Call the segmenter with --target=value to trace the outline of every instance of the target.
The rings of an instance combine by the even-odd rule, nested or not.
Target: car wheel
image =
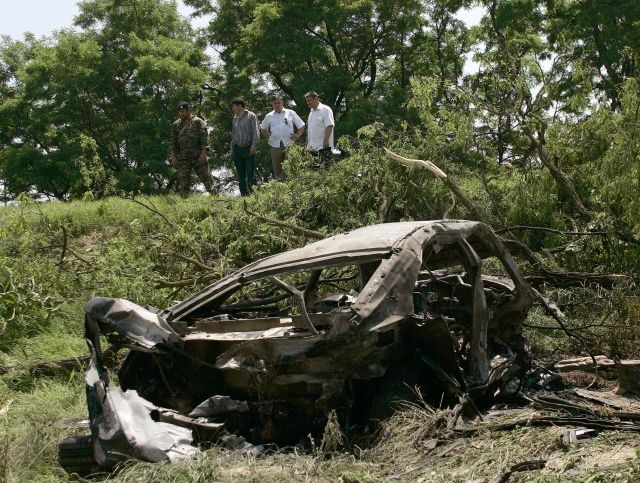
[[[99,470],[99,466],[94,457],[92,439],[92,435],[85,435],[66,438],[58,445],[58,460],[61,467],[70,474],[75,473],[81,476],[86,475]]]

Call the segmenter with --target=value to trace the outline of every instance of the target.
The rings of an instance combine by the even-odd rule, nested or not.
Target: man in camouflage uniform
[[[208,131],[205,121],[191,113],[189,102],[181,102],[178,107],[179,119],[172,124],[171,137],[171,162],[178,172],[179,186],[179,194],[184,197],[189,195],[191,184],[191,170],[195,171],[209,193],[213,195],[217,193],[209,167],[207,152],[209,145]]]

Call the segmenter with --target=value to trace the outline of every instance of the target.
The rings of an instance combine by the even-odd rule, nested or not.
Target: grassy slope
[[[0,365],[15,369],[0,378],[0,481],[65,481],[67,476],[55,463],[57,442],[70,433],[56,422],[86,416],[82,374],[38,376],[25,368],[34,363],[84,355],[88,352],[82,339],[82,307],[94,295],[123,297],[144,305],[165,306],[207,282],[203,279],[177,292],[172,287],[156,288],[157,281],[189,278],[199,271],[197,258],[209,266],[216,277],[253,258],[301,244],[303,240],[274,228],[260,227],[233,202],[197,196],[185,201],[172,197],[145,199],[166,216],[166,220],[143,207],[128,200],[112,199],[97,202],[19,206],[0,208]],[[277,453],[256,459],[240,458],[213,447],[196,460],[172,465],[131,464],[113,478],[122,481],[337,481],[383,480],[394,476],[397,480],[456,481],[496,476],[507,466],[528,459],[551,459],[548,469],[516,476],[513,480],[536,477],[541,481],[636,481],[640,476],[640,462],[635,451],[640,439],[631,434],[609,433],[577,447],[565,448],[559,442],[558,429],[523,428],[506,433],[482,432],[439,457],[446,445],[429,451],[427,444],[443,414],[412,408],[397,415],[389,424],[379,445],[357,457],[340,453],[329,459],[319,453],[303,455]]]

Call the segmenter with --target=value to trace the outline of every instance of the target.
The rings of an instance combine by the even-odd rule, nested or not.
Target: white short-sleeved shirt
[[[309,149],[318,150],[323,149],[325,128],[329,126],[335,126],[335,123],[332,110],[329,106],[319,103],[317,108],[310,111],[308,119],[308,139],[307,146]],[[334,148],[334,133],[332,129],[329,141],[330,148]]]
[[[270,135],[267,143],[272,147],[289,146],[294,143],[289,136],[306,124],[304,123],[295,111],[285,108],[279,113],[274,110],[268,113],[260,125],[260,129],[270,129]]]

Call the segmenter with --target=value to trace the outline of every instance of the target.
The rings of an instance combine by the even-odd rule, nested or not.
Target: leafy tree
[[[595,89],[616,108],[620,108],[620,91],[626,79],[640,75],[640,3],[635,0],[548,0],[544,2],[549,20],[545,33],[555,50],[564,54],[570,59],[574,69],[581,70],[586,69],[593,79]]]
[[[377,103],[385,95],[378,89],[383,62],[396,56],[404,67],[397,70],[399,85],[406,88],[410,74],[407,52],[424,23],[422,2],[415,0],[382,0],[317,1],[287,0],[253,1],[224,0],[213,2],[202,0],[187,0],[186,3],[197,8],[198,14],[213,13],[214,17],[206,30],[207,40],[219,49],[221,59],[225,63],[229,79],[243,77],[252,81],[250,85],[264,88],[270,84],[278,88],[306,111],[303,94],[310,90],[317,90],[343,121],[342,128],[353,132],[347,125],[353,118],[353,126],[358,127],[379,113]]]
[[[627,79],[620,90],[620,110],[613,113],[603,107],[590,118],[584,129],[586,133],[580,132],[581,144],[576,135],[570,137],[576,147],[586,145],[590,148],[583,156],[591,160],[593,184],[597,189],[596,196],[605,209],[625,224],[635,233],[640,232],[640,125],[640,79]]]
[[[14,94],[3,97],[0,112],[14,111],[16,120],[6,137],[0,155],[0,169],[7,188],[13,194],[30,188],[62,199],[81,195],[87,189],[94,189],[97,195],[103,195],[113,179],[118,188],[127,191],[155,192],[166,187],[172,176],[167,160],[168,156],[167,138],[177,103],[198,93],[207,76],[204,46],[194,42],[189,24],[178,15],[175,3],[167,0],[86,0],[80,4],[80,13],[74,22],[81,32],[63,31],[47,42],[27,42],[5,46],[2,65],[21,64],[11,70],[12,80],[3,84]],[[97,158],[104,169],[91,181]],[[18,56],[22,62],[9,62]]]
[[[69,160],[78,154],[78,148],[73,137],[68,136],[60,120],[52,122],[50,104],[42,101],[36,104],[36,100],[25,97],[27,87],[24,77],[25,68],[46,50],[46,45],[29,36],[22,42],[14,42],[5,37],[0,48],[0,68],[2,72],[2,86],[0,90],[0,177],[3,181],[5,196],[30,191],[35,185],[40,193],[61,198],[66,197],[72,186],[78,182],[80,177]]]
[[[543,35],[547,20],[540,2],[532,0],[482,0],[487,13],[475,33],[484,44],[476,59],[480,65],[479,73],[469,77],[470,102],[474,104],[480,133],[490,139],[489,145],[494,151],[499,164],[505,162],[535,168],[539,163],[549,170],[571,214],[589,218],[588,211],[579,190],[571,176],[576,167],[562,153],[548,150],[548,128],[554,123],[566,123],[579,122],[586,112],[590,102],[591,81],[584,71],[570,68],[570,59],[562,53],[554,52]]]

